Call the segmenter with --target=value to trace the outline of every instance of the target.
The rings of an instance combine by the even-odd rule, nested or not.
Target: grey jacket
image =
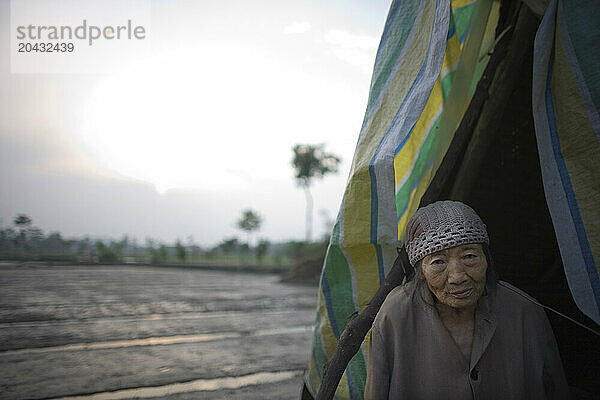
[[[524,298],[525,294],[504,282],[499,282],[494,293],[482,295],[476,309],[474,333],[470,362],[467,361],[441,320],[434,305],[432,295],[427,286],[411,282],[405,286],[396,288],[389,294],[375,319],[372,329],[368,360],[365,399],[544,399],[565,399],[570,397],[557,346],[550,325],[543,309]],[[515,293],[510,287],[522,294]]]

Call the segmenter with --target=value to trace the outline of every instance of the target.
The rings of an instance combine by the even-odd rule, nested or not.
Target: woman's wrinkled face
[[[439,302],[458,310],[462,309],[473,308],[484,291],[486,279],[487,262],[481,244],[465,244],[433,253],[423,258],[421,265],[423,275],[429,288]]]

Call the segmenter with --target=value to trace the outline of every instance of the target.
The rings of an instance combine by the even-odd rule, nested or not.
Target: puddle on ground
[[[246,332],[229,332],[194,335],[185,335],[161,337],[154,337],[142,339],[119,340],[99,342],[70,344],[66,345],[46,347],[18,349],[0,352],[0,357],[4,356],[28,353],[41,353],[67,351],[78,351],[108,349],[143,346],[165,345],[203,342],[234,338],[238,338],[244,336],[268,336],[311,332],[312,326],[295,326],[288,327],[268,329]]]
[[[112,322],[140,322],[158,320],[156,319],[167,320],[196,319],[243,316],[249,316],[248,311],[207,311],[203,312],[170,313],[160,314],[151,314],[144,316],[128,316],[106,317],[91,318],[85,319],[46,320],[40,321],[8,322],[0,322],[0,329],[5,329],[25,327],[29,327],[33,328],[37,327],[78,325],[99,323]],[[280,315],[288,315],[290,311],[261,311],[261,315],[279,316]]]
[[[237,389],[248,386],[280,382],[301,376],[304,371],[298,370],[291,371],[263,372],[235,377],[229,377],[210,379],[202,379],[186,382],[153,387],[144,387],[119,390],[111,392],[104,392],[81,396],[72,396],[50,399],[53,400],[117,400],[137,398],[153,398],[164,397],[177,394],[194,392],[223,390],[228,389]]]

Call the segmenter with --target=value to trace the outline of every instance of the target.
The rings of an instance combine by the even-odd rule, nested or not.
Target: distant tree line
[[[121,240],[84,238],[65,238],[58,232],[45,233],[33,224],[32,218],[25,214],[18,214],[9,226],[0,226],[0,259],[18,260],[69,261],[80,263],[148,263],[152,264],[181,263],[209,263],[217,265],[225,265],[235,263],[253,263],[262,264],[281,265],[292,266],[288,277],[295,280],[301,279],[317,283],[329,240],[328,233],[322,240],[312,241],[313,221],[313,199],[310,189],[315,179],[319,179],[329,174],[337,173],[341,160],[337,155],[325,151],[325,144],[297,144],[292,148],[293,154],[291,164],[294,169],[296,183],[304,190],[306,197],[306,224],[305,241],[293,241],[274,243],[259,238],[253,246],[253,233],[260,231],[264,218],[252,209],[244,209],[234,226],[246,234],[246,241],[241,241],[236,237],[226,238],[213,247],[204,248],[194,243],[193,238],[189,237],[185,242],[178,238],[174,244],[167,244],[147,237],[143,245],[139,244],[135,237],[122,236]]]
[[[45,233],[33,224],[32,218],[25,214],[19,214],[13,220],[11,225],[0,227],[0,259],[27,260],[68,261],[83,263],[144,263],[148,264],[209,262],[220,264],[244,263],[249,264],[266,262],[271,265],[288,265],[303,243],[295,241],[272,243],[264,239],[257,239],[255,246],[249,243],[251,234],[259,229],[263,218],[257,213],[249,209],[243,211],[236,227],[248,234],[245,242],[234,236],[232,236],[211,247],[202,247],[195,243],[191,236],[184,241],[177,239],[173,244],[166,243],[147,237],[142,245],[135,237],[124,236],[117,240],[86,237],[82,238],[65,238],[58,232]]]

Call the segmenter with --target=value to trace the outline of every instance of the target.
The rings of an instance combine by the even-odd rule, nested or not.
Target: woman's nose
[[[467,279],[467,275],[465,271],[464,267],[460,261],[456,259],[450,259],[448,266],[448,283],[453,284],[460,284],[464,283]]]

